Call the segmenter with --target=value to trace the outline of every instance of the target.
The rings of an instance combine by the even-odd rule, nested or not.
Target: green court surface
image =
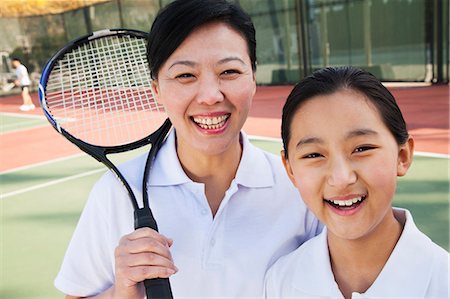
[[[0,212],[1,218],[0,241],[0,298],[16,299],[41,299],[62,298],[62,294],[53,288],[53,283],[72,233],[89,192],[94,183],[106,170],[98,162],[84,155],[78,155],[70,158],[11,172],[0,174],[1,187]],[[418,226],[437,243],[449,250],[449,201],[448,158],[416,157],[412,167],[406,178],[399,178],[398,191],[394,205],[407,208],[411,210]],[[279,155],[281,145],[278,141],[262,140],[253,140],[254,144]]]
[[[44,116],[30,115],[22,115],[14,113],[0,113],[0,134],[8,133],[38,126],[49,125]]]

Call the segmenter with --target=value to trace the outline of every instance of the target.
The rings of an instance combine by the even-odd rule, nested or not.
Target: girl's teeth
[[[348,200],[332,200],[330,201],[336,205],[343,206],[349,206],[353,205],[353,204],[361,201],[362,199],[362,197],[358,197]]]

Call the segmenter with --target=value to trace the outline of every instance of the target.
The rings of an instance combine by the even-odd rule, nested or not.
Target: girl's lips
[[[332,199],[323,199],[328,205],[332,211],[339,215],[344,216],[349,216],[354,214],[358,212],[361,208],[363,204],[367,197],[367,195],[361,195],[357,196],[353,196],[349,197],[349,196]]]

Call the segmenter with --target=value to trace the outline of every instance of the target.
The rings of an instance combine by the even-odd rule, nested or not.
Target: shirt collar
[[[263,151],[251,144],[246,134],[242,131],[240,137],[243,148],[241,160],[234,181],[236,184],[248,187],[271,187],[274,183],[273,172],[272,167]],[[166,140],[160,149],[155,160],[148,184],[150,186],[162,186],[177,185],[193,182],[185,173],[179,161],[176,151],[176,133],[174,128],[169,134]]]
[[[395,298],[400,297],[404,298],[423,297],[431,279],[433,263],[431,262],[432,254],[432,244],[431,240],[418,230],[409,211],[401,209],[394,208],[395,214],[402,215],[406,220],[402,234],[398,242],[382,271],[369,289],[364,294],[355,294],[353,298],[372,298],[376,297],[387,298]],[[300,259],[297,263],[295,276],[294,287],[308,294],[327,297],[339,298],[343,298],[334,279],[330,263],[326,233],[326,226],[320,235],[302,246],[312,246],[312,250],[307,251],[308,256]]]

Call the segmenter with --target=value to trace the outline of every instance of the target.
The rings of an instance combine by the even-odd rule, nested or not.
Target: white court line
[[[105,172],[106,168],[100,168],[102,169],[97,169],[90,171],[74,175],[59,179],[36,185],[26,188],[21,189],[16,191],[8,192],[9,193],[0,194],[0,200],[13,196],[21,194],[39,189],[50,186],[69,181],[75,179],[95,174],[101,172]]]
[[[436,153],[424,152],[416,151],[415,150],[414,155],[419,156],[429,157],[436,158],[443,158],[450,159],[450,155],[448,154],[442,154]]]
[[[46,118],[44,115],[28,114],[15,113],[9,112],[0,112],[0,116],[2,115],[14,117],[24,118],[39,119],[46,120]]]
[[[0,172],[0,175],[6,174],[14,172],[19,171],[30,169],[35,167],[44,166],[50,164],[59,162],[74,158],[80,157],[83,156],[87,156],[87,154],[83,153],[79,153],[77,154],[68,156],[55,159],[37,163],[32,164],[15,168]]]

